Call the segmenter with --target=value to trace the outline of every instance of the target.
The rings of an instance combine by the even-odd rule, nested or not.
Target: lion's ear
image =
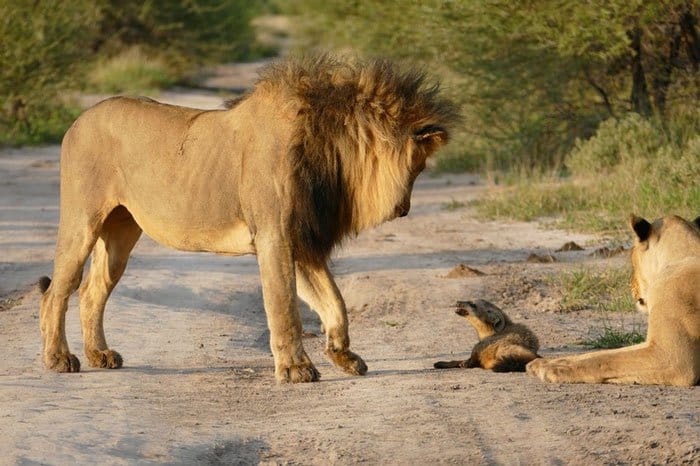
[[[700,230],[700,216],[699,216],[695,218],[692,223],[694,223]]]
[[[419,143],[425,143],[436,144],[441,145],[447,142],[448,138],[448,133],[444,128],[430,125],[422,128],[415,132],[414,139]]]
[[[643,218],[631,215],[629,220],[630,226],[634,231],[639,241],[642,242],[647,240],[651,232],[651,225],[648,221]]]

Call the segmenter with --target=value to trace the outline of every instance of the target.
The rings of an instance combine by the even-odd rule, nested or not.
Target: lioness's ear
[[[650,235],[651,229],[651,224],[646,220],[640,217],[638,217],[632,214],[630,217],[630,226],[636,234],[640,242],[646,241]]]
[[[699,216],[695,218],[692,223],[694,223],[696,227],[698,227],[700,230],[700,216]]]
[[[422,143],[443,144],[447,142],[448,138],[448,133],[444,128],[430,125],[422,128],[415,132],[414,138],[417,142]]]

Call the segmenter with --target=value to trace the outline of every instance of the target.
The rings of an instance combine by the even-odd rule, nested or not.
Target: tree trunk
[[[700,65],[700,35],[699,35],[696,27],[697,23],[697,18],[694,16],[689,1],[686,11],[681,16],[680,20],[681,34],[685,41],[688,58],[691,63],[692,68],[694,72],[697,72]]]
[[[668,88],[671,83],[673,68],[677,66],[682,36],[680,29],[675,24],[670,26],[671,30],[668,56],[666,61],[662,63],[657,75],[653,78],[654,100],[654,105],[659,116],[664,119],[666,110],[667,94]]]
[[[651,106],[642,60],[641,37],[642,32],[639,27],[635,27],[629,34],[631,41],[630,45],[633,51],[632,63],[631,67],[633,83],[630,99],[633,110],[643,116],[647,117],[651,116]]]

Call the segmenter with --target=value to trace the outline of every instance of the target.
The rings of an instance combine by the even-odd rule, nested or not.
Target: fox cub
[[[472,368],[479,367],[497,372],[524,372],[526,364],[532,360],[541,357],[536,353],[540,346],[537,337],[526,326],[512,322],[502,310],[493,304],[485,300],[480,299],[473,301],[458,301],[456,313],[466,318],[476,331],[480,341],[474,346],[470,359],[459,361],[441,361],[434,364],[436,369],[453,368]]]

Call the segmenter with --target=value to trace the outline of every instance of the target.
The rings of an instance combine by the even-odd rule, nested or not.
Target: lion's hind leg
[[[142,230],[136,223],[130,213],[123,207],[119,206],[110,213],[103,225],[98,239],[94,247],[91,265],[88,276],[80,290],[80,315],[84,346],[84,352],[91,367],[114,368],[120,368],[123,363],[121,355],[108,347],[104,333],[103,318],[106,301],[125,270],[130,253],[140,236]]]
[[[82,278],[83,267],[91,250],[97,238],[97,227],[94,223],[86,222],[82,223],[74,216],[66,215],[62,212],[62,220],[59,226],[53,276],[51,280],[43,280],[44,291],[40,306],[40,325],[43,343],[43,361],[46,368],[58,372],[80,372],[80,363],[77,357],[70,353],[66,337],[65,326],[65,316],[71,294],[78,289]]]

